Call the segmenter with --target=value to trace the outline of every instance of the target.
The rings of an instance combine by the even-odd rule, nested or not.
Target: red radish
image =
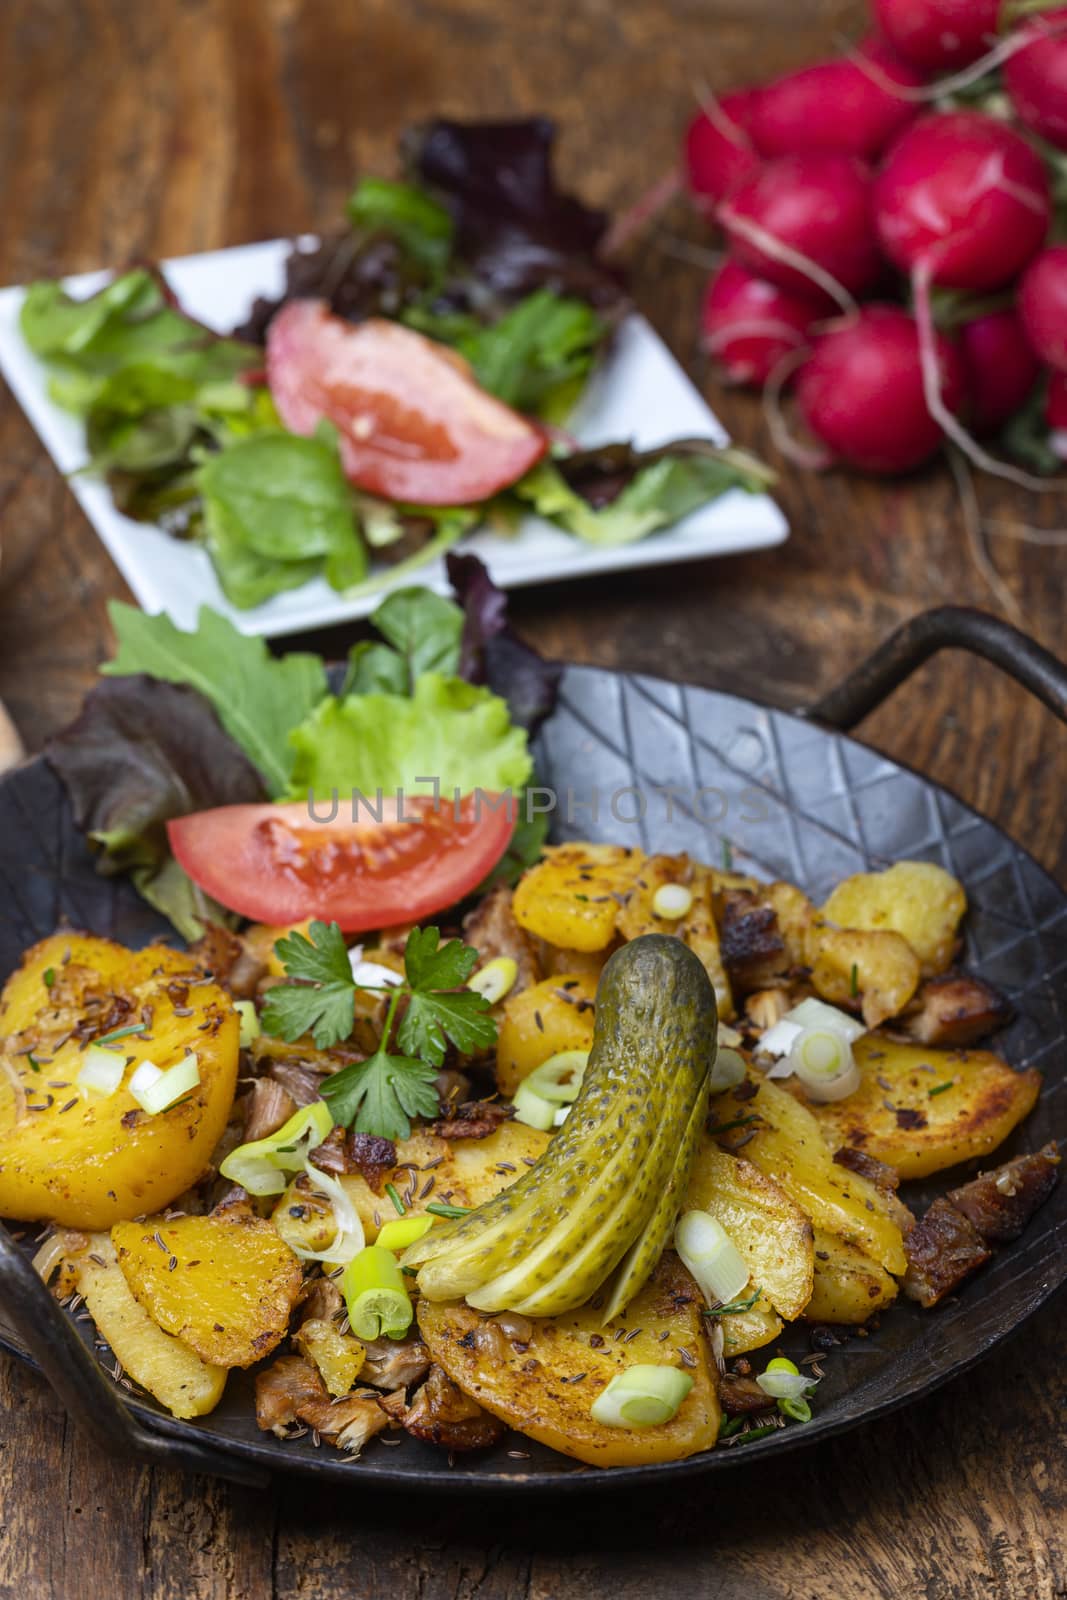
[[[548,444],[541,430],[481,389],[456,353],[399,324],[375,318],[354,325],[330,314],[323,301],[289,301],[272,319],[267,338],[267,367],[272,396],[284,425],[296,434],[311,435],[324,417],[337,427],[342,464],[349,479],[370,493],[389,499],[429,505],[451,505],[484,500],[515,481],[544,454]]]
[[[967,376],[968,414],[975,433],[981,436],[997,433],[1023,405],[1037,381],[1040,365],[1025,336],[1019,316],[1014,309],[1004,309],[977,318],[960,329],[960,351]]]
[[[826,152],[811,152],[772,161],[721,205],[718,214],[736,256],[757,274],[794,293],[811,295],[818,288],[844,310],[854,310],[853,296],[868,290],[880,276],[881,264],[872,222],[871,185],[868,169],[854,157]]]
[[[1055,371],[1051,376],[1046,406],[1046,418],[1052,431],[1050,441],[1053,450],[1062,459],[1067,461],[1067,374]]]
[[[932,283],[982,292],[1000,287],[1014,278],[1041,246],[1050,222],[1049,185],[1044,163],[1023,137],[997,120],[973,111],[926,115],[897,139],[874,186],[875,225],[887,256],[905,272],[926,265]]]
[[[746,90],[727,95],[720,99],[709,98],[689,124],[684,139],[684,156],[689,189],[696,200],[717,204],[759,171],[761,162],[749,135],[757,91]]]
[[[824,306],[809,297],[798,296],[756,276],[735,260],[728,260],[708,284],[702,307],[704,345],[734,382],[761,387],[785,356],[804,347],[808,329],[824,312]]]
[[[1012,40],[1029,40],[1004,65],[1004,82],[1016,112],[1022,122],[1060,149],[1067,150],[1067,8],[1036,15]]]
[[[869,159],[877,157],[899,131],[917,116],[920,107],[915,101],[893,93],[887,79],[913,90],[924,83],[923,75],[898,57],[884,41],[874,37],[861,45],[857,54],[870,62],[875,71],[868,74],[854,57],[833,59],[790,74],[767,85],[756,95],[751,127],[752,137],[761,155],[772,158],[805,151],[834,151]]]
[[[900,56],[924,71],[934,72],[962,67],[979,58],[996,42],[1000,0],[874,0],[874,18],[882,33]]]
[[[1045,250],[1033,260],[1022,278],[1018,292],[1018,305],[1022,322],[1033,349],[1042,362],[1061,373],[1067,372],[1067,245],[1058,245]]]
[[[942,429],[925,405],[917,323],[906,311],[892,305],[868,304],[855,317],[846,319],[817,338],[812,356],[801,369],[796,390],[800,408],[809,429],[842,460],[862,470],[887,474],[906,473],[934,455],[943,440]],[[954,410],[960,406],[965,390],[963,367],[957,352],[945,338],[939,336],[937,350],[943,404]]]

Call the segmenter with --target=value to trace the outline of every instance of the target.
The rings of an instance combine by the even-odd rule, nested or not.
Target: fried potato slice
[[[773,1309],[788,1321],[797,1318],[811,1298],[814,1266],[812,1224],[802,1209],[780,1186],[751,1162],[723,1150],[705,1133],[699,1142],[682,1211],[697,1209],[710,1213],[728,1234],[750,1271],[749,1287],[737,1298],[742,1300],[759,1287]],[[736,1313],[723,1320],[732,1327]]]
[[[111,940],[64,932],[33,946],[6,984],[0,1004],[3,1068],[0,1072],[0,1215],[27,1221],[50,1220],[65,1226],[94,1230],[168,1205],[200,1178],[225,1127],[233,1101],[238,1061],[239,1020],[228,993],[205,977],[190,955],[157,945],[134,953]],[[129,1081],[140,1062],[150,1060],[164,1070],[178,1063],[190,1048],[197,1054],[200,1082],[187,1097],[161,1114],[146,1116],[129,1092]],[[126,1062],[122,1085],[110,1096],[77,1085],[86,1043],[124,1027],[145,1027],[116,1041],[119,1058]]]
[[[366,1361],[366,1349],[362,1343],[349,1333],[343,1333],[333,1321],[317,1318],[310,1318],[302,1323],[293,1338],[294,1347],[316,1367],[330,1395],[336,1399],[350,1392]]]
[[[992,1051],[946,1051],[897,1042],[878,1035],[866,1035],[852,1047],[863,1078],[860,1089],[842,1101],[810,1107],[827,1142],[834,1150],[849,1144],[894,1167],[904,1179],[922,1177],[995,1150],[1032,1109],[1041,1087],[1041,1074],[1035,1069],[1017,1072]]]
[[[158,1217],[115,1225],[111,1237],[122,1273],[137,1300],[164,1331],[180,1339],[203,1360],[224,1368],[248,1367],[272,1352],[285,1336],[302,1283],[301,1264],[268,1221],[257,1218],[246,1205],[234,1205],[205,1216],[189,1215],[168,1220]]]
[[[547,978],[505,999],[496,1051],[496,1081],[502,1094],[511,1098],[524,1078],[556,1053],[575,1049],[588,1050],[592,1043],[594,1027],[594,1005],[599,976],[588,973],[569,973]]]
[[[720,1320],[723,1332],[723,1357],[727,1360],[765,1346],[778,1337],[785,1325],[765,1293],[761,1293],[752,1306],[740,1311],[722,1316]]]
[[[843,928],[872,931],[890,930],[904,937],[921,963],[923,977],[943,973],[951,964],[957,941],[959,924],[968,906],[962,883],[941,867],[933,863],[903,860],[882,871],[852,875],[837,886],[822,908],[822,916]]]
[[[77,1260],[77,1286],[99,1332],[131,1379],[149,1392],[177,1418],[188,1419],[209,1414],[220,1402],[227,1378],[226,1368],[205,1362],[183,1342],[162,1330],[135,1298],[118,1264],[112,1243],[106,1233],[91,1236],[89,1252]]]
[[[907,1264],[899,1221],[899,1202],[864,1178],[835,1163],[821,1125],[810,1109],[783,1088],[750,1069],[749,1079],[758,1089],[749,1099],[730,1091],[717,1097],[715,1103],[723,1140],[742,1144],[744,1157],[779,1184],[815,1225],[862,1248],[890,1273],[903,1274]]]
[[[815,1262],[813,1293],[804,1311],[805,1320],[817,1323],[860,1325],[893,1302],[900,1290],[896,1279],[859,1247],[823,1229],[815,1229]]]
[[[721,1420],[716,1376],[704,1327],[699,1291],[673,1252],[667,1252],[642,1290],[619,1318],[602,1325],[600,1307],[591,1304],[557,1317],[532,1319],[530,1339],[511,1339],[496,1319],[487,1319],[462,1302],[418,1303],[418,1324],[434,1360],[477,1403],[513,1427],[563,1453],[595,1466],[629,1465],[681,1459],[714,1446]],[[643,1363],[678,1366],[693,1378],[692,1388],[671,1422],[643,1429],[616,1429],[594,1421],[590,1405],[613,1378],[629,1366]]]
[[[813,985],[819,997],[846,1010],[859,1002],[864,1021],[870,1029],[898,1014],[911,999],[918,988],[921,974],[919,959],[902,935],[889,931],[864,931],[831,927],[824,922],[816,921],[808,934],[808,951]]]
[[[515,890],[512,905],[513,915],[521,928],[553,945],[585,952],[605,949],[614,939],[618,903],[615,896],[628,890],[643,863],[644,856],[637,848],[586,843],[572,843],[546,848],[544,860],[525,873]]]
[[[618,913],[616,924],[619,933],[627,940],[652,932],[677,936],[698,956],[713,984],[720,1018],[727,1021],[735,1015],[729,980],[723,963],[713,906],[714,876],[709,869],[691,861],[687,855],[654,855],[646,858]],[[656,915],[653,904],[656,892],[665,884],[684,884],[692,895],[692,907],[684,916],[673,920]]]

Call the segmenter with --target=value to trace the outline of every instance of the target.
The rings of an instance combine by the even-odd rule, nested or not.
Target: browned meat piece
[[[947,1198],[972,1224],[987,1243],[1007,1243],[1019,1237],[1035,1213],[1051,1194],[1057,1183],[1060,1157],[1055,1144],[1050,1143],[1037,1153],[1016,1158],[950,1192]]]
[[[735,994],[741,995],[763,988],[788,970],[790,962],[778,925],[777,914],[772,906],[762,903],[751,890],[725,890],[720,899],[720,944],[722,959]]]
[[[792,1008],[796,999],[784,986],[756,990],[747,996],[744,1003],[744,1017],[738,1027],[756,1030],[760,1034],[772,1027]]]
[[[419,1335],[415,1334],[401,1340],[384,1339],[365,1342],[366,1358],[360,1373],[360,1380],[375,1386],[388,1389],[406,1388],[421,1380],[429,1370],[430,1364],[429,1354]]]
[[[934,1306],[991,1257],[991,1252],[972,1223],[945,1198],[938,1198],[904,1240],[909,1267],[903,1281],[904,1294],[926,1307]]]
[[[336,1125],[327,1136],[325,1140],[310,1153],[309,1161],[320,1170],[333,1175],[344,1175],[354,1170],[348,1155],[346,1133],[345,1129]]]
[[[352,1165],[349,1170],[358,1171],[376,1194],[381,1194],[384,1175],[395,1167],[398,1158],[395,1144],[389,1139],[361,1132],[351,1132],[347,1142],[347,1153]]]
[[[282,1356],[267,1369],[257,1373],[255,1378],[256,1418],[259,1428],[264,1431],[271,1431],[281,1437],[299,1420],[301,1411],[310,1404],[329,1402],[329,1397],[317,1369],[309,1362],[300,1357]]]
[[[302,1299],[298,1302],[300,1323],[313,1320],[328,1321],[334,1320],[342,1310],[344,1302],[337,1284],[329,1278],[321,1277],[306,1281]]]
[[[305,1107],[320,1097],[322,1075],[308,1063],[297,1058],[285,1057],[271,1060],[266,1076],[282,1085],[290,1095],[297,1107]]]
[[[845,1146],[837,1151],[833,1158],[834,1162],[872,1182],[880,1190],[894,1192],[899,1188],[900,1180],[899,1173],[891,1166],[878,1160],[859,1149],[849,1146]]]
[[[724,1412],[730,1416],[745,1415],[774,1408],[776,1401],[763,1392],[753,1378],[727,1372],[720,1378],[720,1399]]]
[[[251,998],[255,993],[256,987],[266,970],[265,964],[248,950],[242,940],[228,929],[216,924],[208,924],[202,937],[191,946],[189,952],[237,998]]]
[[[479,967],[501,956],[514,959],[518,968],[515,982],[508,994],[513,995],[537,982],[542,975],[534,942],[517,924],[512,913],[512,890],[505,885],[498,885],[464,918],[463,931],[465,941],[479,952]]]
[[[245,1116],[244,1142],[251,1142],[267,1137],[277,1131],[297,1110],[296,1104],[289,1092],[279,1083],[270,1078],[259,1078],[254,1081],[250,1091],[244,1102]]]
[[[482,1139],[488,1137],[513,1116],[513,1108],[494,1101],[472,1101],[459,1106],[450,1114],[440,1119],[431,1125],[430,1131],[437,1136],[446,1139]]]
[[[390,1416],[382,1407],[377,1396],[367,1392],[343,1396],[339,1399],[310,1402],[301,1408],[299,1419],[314,1429],[326,1442],[357,1456],[369,1439],[386,1428],[394,1425]]]
[[[950,1048],[965,1048],[1006,1025],[1011,1020],[1013,1009],[1007,999],[991,985],[977,977],[959,973],[949,973],[924,982],[906,1013],[894,1022],[892,1031],[913,1042]]]
[[[485,1411],[459,1388],[438,1366],[434,1365],[411,1405],[401,1419],[403,1428],[413,1436],[455,1451],[468,1451],[486,1448],[499,1440],[506,1431],[506,1426],[500,1419]]]

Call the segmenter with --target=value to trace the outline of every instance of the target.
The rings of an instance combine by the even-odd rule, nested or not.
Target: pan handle
[[[1036,696],[1063,721],[1067,723],[1067,667],[1057,657],[1010,624],[986,612],[971,608],[947,606],[924,611],[904,624],[834,688],[801,712],[807,718],[846,732],[884,702],[890,693],[940,649],[961,648],[992,662]]]
[[[269,1483],[269,1475],[251,1464],[225,1454],[208,1443],[164,1434],[142,1423],[124,1403],[119,1392],[77,1330],[73,1320],[64,1312],[6,1228],[0,1223],[0,1295],[5,1320],[17,1334],[43,1372],[66,1410],[107,1454],[140,1460],[146,1464],[208,1474],[258,1488]]]

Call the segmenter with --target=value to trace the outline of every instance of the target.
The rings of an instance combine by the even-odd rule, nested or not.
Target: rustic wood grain
[[[69,1426],[46,1387],[22,1367],[0,1360],[0,1598],[213,1600],[420,1596],[422,1600],[541,1600],[693,1594],[731,1600],[1062,1600],[1067,1591],[1062,1305],[1048,1309],[993,1358],[918,1408],[801,1456],[672,1493],[531,1506],[434,1504],[367,1495],[355,1471],[347,1493],[282,1481],[260,1494],[107,1461]],[[359,165],[389,171],[396,131],[428,113],[501,115],[547,109],[565,125],[562,171],[594,200],[618,207],[667,169],[700,80],[720,88],[810,60],[863,20],[861,5],[810,0],[307,0],[6,0],[0,38],[0,281],[204,249],[332,223]],[[783,471],[780,494],[795,533],[781,552],[521,593],[514,602],[519,625],[546,651],[576,659],[643,668],[790,705],[815,697],[899,621],[935,602],[994,604],[967,551],[956,492],[943,470],[891,485]],[[31,748],[72,715],[109,645],[105,603],[124,586],[8,395],[0,395],[0,691]],[[947,656],[931,663],[863,728],[864,736],[958,791],[1019,836],[1052,872],[1067,874],[1062,798],[1065,733],[993,668]],[[742,440],[768,451],[758,403],[720,388],[706,374],[693,336],[708,241],[678,207],[634,251],[636,294]],[[1028,628],[1062,650],[1062,554],[998,541],[996,558]],[[1034,507],[988,483],[981,498],[991,518],[1062,521],[1063,503]],[[340,629],[315,644],[338,647],[350,636]]]

